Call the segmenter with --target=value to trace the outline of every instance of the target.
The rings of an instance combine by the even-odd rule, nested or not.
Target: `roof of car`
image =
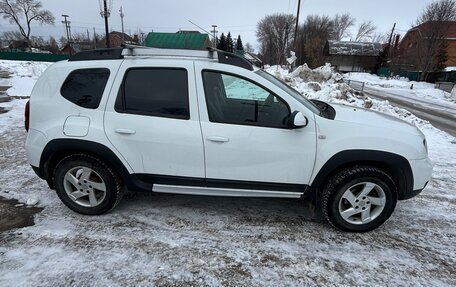
[[[211,48],[207,50],[194,50],[172,49],[164,49],[145,47],[133,46],[129,46],[124,48],[97,49],[95,50],[83,51],[72,56],[69,60],[70,62],[77,61],[104,60],[111,60],[122,59],[125,57],[133,57],[137,56],[150,57],[185,58],[192,59],[208,59],[216,61],[220,63],[232,65],[244,68],[252,71],[253,67],[251,63],[244,58],[234,54]]]

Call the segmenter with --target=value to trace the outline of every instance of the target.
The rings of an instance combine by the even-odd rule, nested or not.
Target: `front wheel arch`
[[[346,150],[338,153],[331,157],[321,168],[310,185],[311,189],[309,197],[314,198],[319,202],[322,189],[328,180],[335,174],[343,169],[359,165],[366,165],[378,168],[390,176],[397,187],[398,197],[399,200],[404,199],[404,195],[413,190],[413,185],[414,181],[412,169],[407,159],[400,155],[384,151],[368,150]]]

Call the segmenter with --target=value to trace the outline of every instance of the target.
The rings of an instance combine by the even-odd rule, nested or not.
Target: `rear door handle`
[[[131,135],[136,133],[136,131],[135,130],[120,128],[119,129],[115,129],[115,132],[121,134]]]
[[[220,136],[211,136],[207,137],[207,140],[214,142],[229,142],[229,138],[224,137]]]

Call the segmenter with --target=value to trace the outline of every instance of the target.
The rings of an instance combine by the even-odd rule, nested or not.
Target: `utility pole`
[[[72,38],[71,27],[70,23],[68,23],[68,27],[69,37],[70,44],[72,44]]]
[[[106,47],[109,48],[110,48],[109,30],[108,24],[108,20],[109,14],[107,4],[107,0],[103,0],[103,10],[101,13],[104,18],[105,24],[106,42]]]
[[[394,24],[389,38],[389,43],[388,41],[389,47],[391,45],[392,39],[394,32],[396,24],[395,22]]]
[[[216,34],[218,31],[216,30],[217,26],[218,25],[212,25],[213,30],[212,30],[214,43],[213,46],[215,49],[217,45],[217,39]]]
[[[69,26],[69,25],[71,22],[66,19],[70,17],[67,15],[63,14],[62,17],[64,17],[64,21],[61,22],[64,24],[65,24],[65,29],[67,37],[67,44],[69,48],[69,54],[72,55],[72,51],[70,39]]]
[[[290,26],[289,28],[289,23],[286,23],[285,32],[285,53],[287,52],[288,46],[288,38],[289,30]]]
[[[93,35],[94,39],[94,49],[98,48],[97,47],[97,38],[96,34],[95,27],[93,27],[93,33],[94,37]]]
[[[391,47],[392,43],[392,40],[396,24],[395,22],[394,24],[389,38],[388,45],[388,58],[390,58],[392,51]]]
[[[125,35],[124,32],[124,20],[123,22],[124,15],[123,10],[121,5],[119,12],[120,12],[121,21],[122,33],[122,41],[125,42],[124,35]]]
[[[90,34],[88,28],[87,30],[87,37],[89,43],[90,41]]]
[[[294,37],[294,43],[293,47],[294,45],[295,53],[297,50],[297,35],[299,19],[300,9],[301,4],[301,0],[298,0],[298,5],[296,21]]]
[[[141,32],[141,45],[145,46],[144,45],[144,41],[145,39],[144,35],[146,34],[143,32]]]

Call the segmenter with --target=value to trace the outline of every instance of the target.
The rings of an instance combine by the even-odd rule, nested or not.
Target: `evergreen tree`
[[[217,47],[216,48],[220,50],[225,51],[227,50],[227,43],[226,39],[227,40],[224,34],[225,33],[222,33],[219,40],[218,41]]]
[[[241,37],[239,34],[236,45],[236,50],[241,51],[245,50],[244,49],[243,44],[241,38]]]
[[[225,51],[232,53],[234,52],[234,44],[230,31],[227,35],[226,42],[227,46]]]

